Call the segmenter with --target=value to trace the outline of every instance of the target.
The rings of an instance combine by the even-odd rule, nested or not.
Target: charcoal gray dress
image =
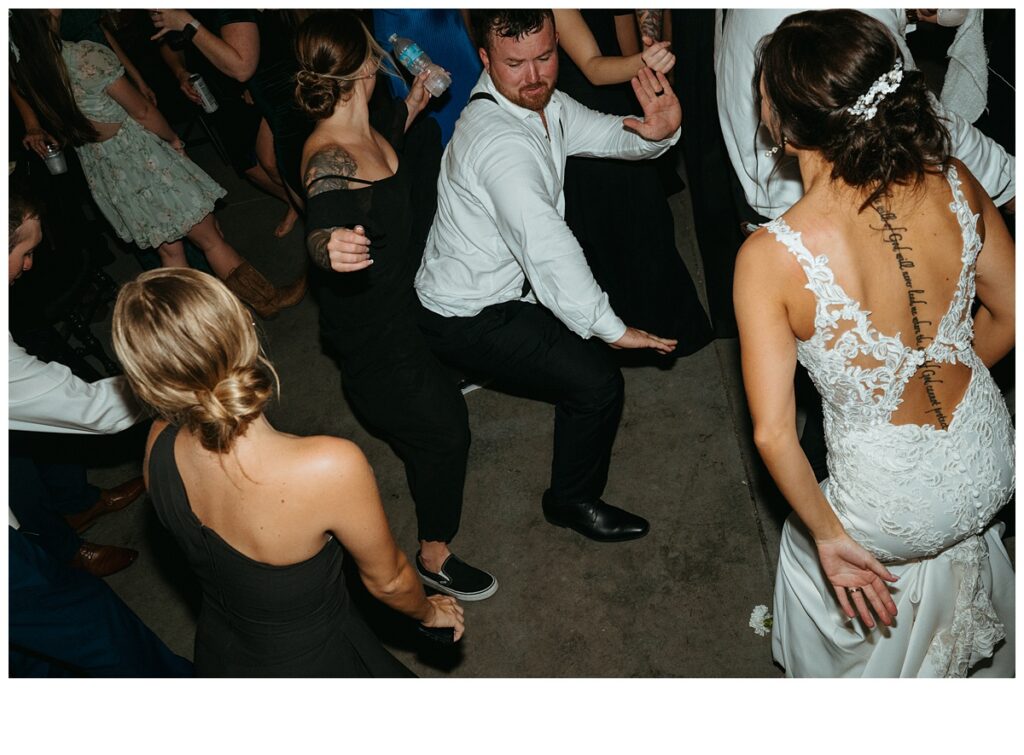
[[[173,454],[178,428],[169,425],[154,442],[149,461],[149,494],[161,523],[173,534],[200,582],[203,596],[195,642],[194,663],[196,676],[219,677],[404,677],[413,675],[385,649],[351,604],[342,572],[343,549],[332,537],[317,554],[302,562],[281,567],[256,561],[235,550],[213,530],[203,525],[193,512]]]

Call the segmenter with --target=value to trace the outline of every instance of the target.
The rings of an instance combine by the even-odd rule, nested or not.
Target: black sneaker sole
[[[498,590],[498,582],[496,578],[489,587],[484,590],[473,593],[469,593],[458,591],[444,585],[425,575],[417,569],[421,581],[438,591],[451,596],[459,600],[468,602],[479,601],[489,598]]]

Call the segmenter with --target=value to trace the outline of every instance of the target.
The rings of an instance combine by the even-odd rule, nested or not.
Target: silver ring
[[[845,588],[849,591],[848,592],[852,594],[861,592],[861,588],[855,587],[848,587],[850,588]]]

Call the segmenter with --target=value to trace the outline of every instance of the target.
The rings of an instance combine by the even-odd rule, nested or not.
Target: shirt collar
[[[495,99],[498,105],[523,122],[530,116],[538,116],[539,112],[516,105],[499,92],[487,71],[483,69],[477,83],[472,90],[471,95],[480,92],[490,93]],[[556,88],[550,101],[545,109],[545,114],[550,124],[552,114],[557,114],[560,105],[558,101],[559,92]]]

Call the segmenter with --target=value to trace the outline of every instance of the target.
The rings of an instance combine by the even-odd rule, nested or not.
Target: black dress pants
[[[625,381],[605,344],[596,339],[584,340],[567,329],[548,309],[536,304],[515,301],[489,306],[473,317],[445,317],[423,309],[420,327],[434,352],[471,373],[493,378],[497,387],[555,404],[554,452],[548,498],[554,504],[591,502],[600,498],[606,485],[612,446],[621,416]]]
[[[420,540],[450,542],[457,532],[460,521],[470,437],[466,405],[453,377],[430,350],[411,319],[397,318],[397,322],[379,337],[380,346],[341,360],[343,390],[358,419],[372,432],[388,442],[404,464],[409,488],[415,503]],[[330,328],[324,328],[325,337],[330,341]]]

